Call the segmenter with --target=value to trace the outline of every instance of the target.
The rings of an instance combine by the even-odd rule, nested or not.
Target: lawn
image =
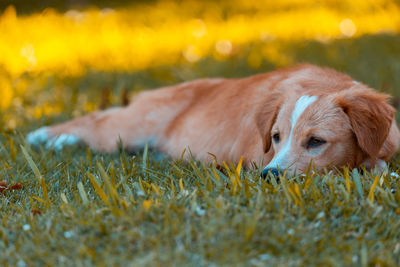
[[[331,266],[400,266],[400,154],[391,159],[389,172],[379,174],[358,170],[340,170],[335,173],[314,173],[281,179],[280,184],[259,179],[259,171],[243,169],[240,162],[227,162],[222,166],[168,159],[149,149],[130,154],[122,150],[112,154],[101,154],[79,146],[68,147],[57,153],[40,148],[28,147],[23,138],[33,129],[84,114],[100,107],[120,105],[137,92],[201,77],[242,77],[301,62],[307,62],[335,68],[379,90],[393,95],[393,105],[400,107],[400,6],[392,1],[332,1],[322,4],[316,1],[279,0],[269,4],[234,0],[216,4],[211,1],[134,3],[112,9],[85,7],[80,11],[46,9],[46,11],[20,14],[10,6],[0,16],[0,49],[7,52],[0,55],[0,182],[0,263],[5,266],[112,266],[116,265],[127,266],[301,266],[308,265]]]

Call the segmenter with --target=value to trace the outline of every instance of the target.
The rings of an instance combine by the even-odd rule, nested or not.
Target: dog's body
[[[387,96],[376,92],[346,75],[330,69],[307,64],[241,79],[201,79],[138,94],[128,107],[99,111],[58,125],[42,128],[28,135],[27,140],[32,144],[44,142],[57,149],[65,145],[82,142],[97,150],[109,152],[116,150],[121,142],[127,148],[140,147],[147,143],[173,158],[180,158],[184,150],[188,148],[195,159],[207,162],[214,160],[214,154],[219,161],[238,161],[242,156],[246,165],[250,165],[253,161],[259,165],[268,163],[267,168],[277,168],[304,171],[312,159],[317,168],[329,168],[342,166],[355,167],[367,161],[374,165],[377,159],[386,161],[398,150],[400,143],[400,134],[394,119],[394,109],[386,102]]]

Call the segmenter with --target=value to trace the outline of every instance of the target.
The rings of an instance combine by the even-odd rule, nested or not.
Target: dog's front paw
[[[31,145],[38,146],[48,141],[50,137],[48,127],[43,127],[29,133],[26,138],[27,143]]]
[[[27,143],[34,146],[38,146],[42,144],[44,144],[46,149],[52,149],[58,151],[62,150],[63,146],[73,145],[79,142],[80,138],[74,135],[70,134],[62,134],[55,136],[51,134],[48,127],[43,127],[36,130],[34,131],[29,133],[26,138]]]
[[[62,134],[52,138],[47,141],[45,147],[48,149],[52,149],[58,151],[62,150],[63,147],[73,145],[79,143],[80,139],[77,136],[69,134]]]
[[[361,165],[365,166],[366,169],[376,174],[380,174],[384,172],[388,172],[389,169],[385,161],[381,160],[382,159],[377,159],[374,166],[373,167],[370,160],[367,160]]]

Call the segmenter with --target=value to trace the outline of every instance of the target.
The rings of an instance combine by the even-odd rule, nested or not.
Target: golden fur
[[[270,162],[283,145],[291,130],[290,117],[297,100],[303,95],[316,96],[317,100],[304,110],[296,124],[290,149],[290,153],[282,167],[294,171],[304,171],[311,159],[318,169],[342,166],[356,167],[368,160],[373,166],[378,159],[386,161],[399,149],[400,134],[394,119],[394,109],[387,102],[388,96],[377,92],[343,74],[330,69],[307,64],[241,79],[202,79],[140,93],[133,100],[129,106],[102,111],[97,111],[86,116],[46,128],[42,137],[35,133],[28,135],[28,142],[35,144],[41,141],[56,140],[53,138],[62,135],[72,136],[96,150],[110,152],[116,150],[120,141],[127,148],[142,146],[147,142],[173,158],[180,158],[183,150],[189,148],[195,159],[207,162],[213,161],[213,154],[220,161],[237,161],[242,157],[248,166],[253,162],[264,165]],[[304,142],[311,134],[317,134],[328,142],[318,149],[305,149]],[[276,144],[272,142],[273,131],[280,131],[282,141]]]

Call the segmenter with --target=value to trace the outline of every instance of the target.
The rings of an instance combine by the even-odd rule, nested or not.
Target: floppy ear
[[[386,102],[389,97],[388,95],[376,92],[370,89],[364,89],[346,90],[338,94],[337,101],[338,104],[349,117],[354,132],[360,148],[370,157],[373,162],[377,159],[379,152],[387,137],[391,127],[392,122],[394,118],[395,109]]]
[[[256,122],[257,128],[262,138],[263,150],[265,154],[269,151],[271,144],[271,129],[275,122],[281,105],[283,101],[281,94],[277,93],[272,93],[269,97],[264,103],[260,103],[260,107],[258,109],[256,116]]]

